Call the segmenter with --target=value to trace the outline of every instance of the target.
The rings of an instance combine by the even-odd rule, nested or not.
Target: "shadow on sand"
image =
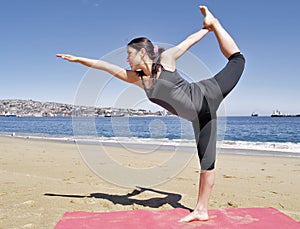
[[[166,204],[168,204],[174,208],[182,208],[190,211],[193,210],[179,203],[182,197],[180,194],[171,193],[152,189],[149,188],[137,187],[132,192],[125,195],[120,195],[101,193],[92,193],[88,195],[72,195],[64,194],[46,193],[43,195],[48,196],[58,197],[75,198],[98,198],[108,200],[112,202],[114,204],[118,204],[126,206],[135,204],[147,207],[156,208],[158,208]],[[133,198],[133,197],[138,195],[145,191],[157,193],[165,196],[163,197],[155,197],[147,199],[143,199],[143,200]]]

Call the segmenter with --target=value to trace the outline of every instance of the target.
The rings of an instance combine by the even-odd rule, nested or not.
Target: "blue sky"
[[[154,42],[161,42],[175,45],[181,41],[187,36],[201,28],[203,19],[198,9],[198,5],[207,5],[210,9],[234,38],[245,55],[247,62],[243,77],[232,93],[226,98],[225,107],[227,115],[249,115],[254,111],[262,115],[270,115],[276,108],[285,113],[300,113],[299,99],[300,95],[300,57],[300,16],[298,12],[300,7],[300,1],[296,0],[278,1],[260,1],[256,0],[246,1],[230,0],[224,1],[216,0],[198,1],[194,0],[180,1],[155,0],[151,1],[139,0],[114,1],[108,0],[1,0],[0,5],[1,49],[0,74],[1,79],[0,90],[0,99],[30,99],[42,101],[52,101],[66,103],[73,103],[77,89],[82,79],[87,72],[88,68],[72,63],[68,63],[55,57],[55,53],[70,53],[76,55],[99,59],[112,51],[124,46],[133,38],[139,36],[147,36]],[[202,60],[212,73],[217,73],[227,62],[220,52],[214,34],[209,34],[189,51]],[[108,101],[104,105],[110,105]]]

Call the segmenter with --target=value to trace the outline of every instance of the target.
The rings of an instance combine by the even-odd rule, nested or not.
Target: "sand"
[[[193,208],[196,202],[198,185],[199,171],[198,160],[196,155],[183,171],[168,181],[148,189],[125,188],[104,180],[92,172],[81,157],[77,145],[73,143],[26,139],[21,139],[13,137],[0,137],[0,228],[6,229],[11,228],[53,228],[65,212],[74,211],[115,211],[135,209],[171,209],[175,207]],[[300,184],[300,159],[295,158],[231,155],[219,154],[217,158],[216,181],[210,202],[210,209],[238,207],[273,207],[288,215],[297,221],[300,221],[300,200],[299,196]],[[125,154],[121,147],[106,147],[106,150],[120,154],[117,158],[126,164],[135,163],[130,156]],[[161,151],[154,155],[148,154],[147,161],[142,161],[141,164],[147,166],[147,162],[152,163],[167,156],[165,152]],[[138,158],[134,160],[143,160]]]

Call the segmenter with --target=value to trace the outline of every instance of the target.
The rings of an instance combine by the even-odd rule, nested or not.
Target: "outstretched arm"
[[[161,62],[163,66],[168,68],[170,70],[175,70],[176,66],[175,64],[177,59],[179,58],[195,44],[201,40],[209,31],[208,29],[203,28],[198,31],[192,34],[176,46],[169,49],[163,52],[161,56]]]
[[[165,53],[166,54],[171,56],[176,60],[179,58],[195,44],[199,42],[209,31],[209,30],[204,28],[194,33],[189,36],[183,41],[176,46],[167,50]]]
[[[139,78],[136,72],[130,70],[126,70],[118,66],[105,61],[92,59],[81,57],[79,57],[67,54],[56,54],[57,57],[61,58],[70,62],[72,62],[79,63],[88,67],[94,68],[96,69],[105,71],[118,78],[129,83],[136,83],[139,79]]]

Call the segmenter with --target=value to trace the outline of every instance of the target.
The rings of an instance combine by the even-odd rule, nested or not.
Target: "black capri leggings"
[[[238,52],[229,57],[227,65],[217,74],[213,77],[209,79],[198,82],[197,84],[203,92],[204,96],[202,104],[201,110],[198,114],[198,118],[192,121],[197,147],[198,155],[200,159],[201,166],[201,170],[211,170],[215,168],[216,152],[217,130],[217,119],[216,115],[218,107],[222,101],[232,90],[238,82],[241,76],[244,69],[245,63],[245,59],[243,55]]]

